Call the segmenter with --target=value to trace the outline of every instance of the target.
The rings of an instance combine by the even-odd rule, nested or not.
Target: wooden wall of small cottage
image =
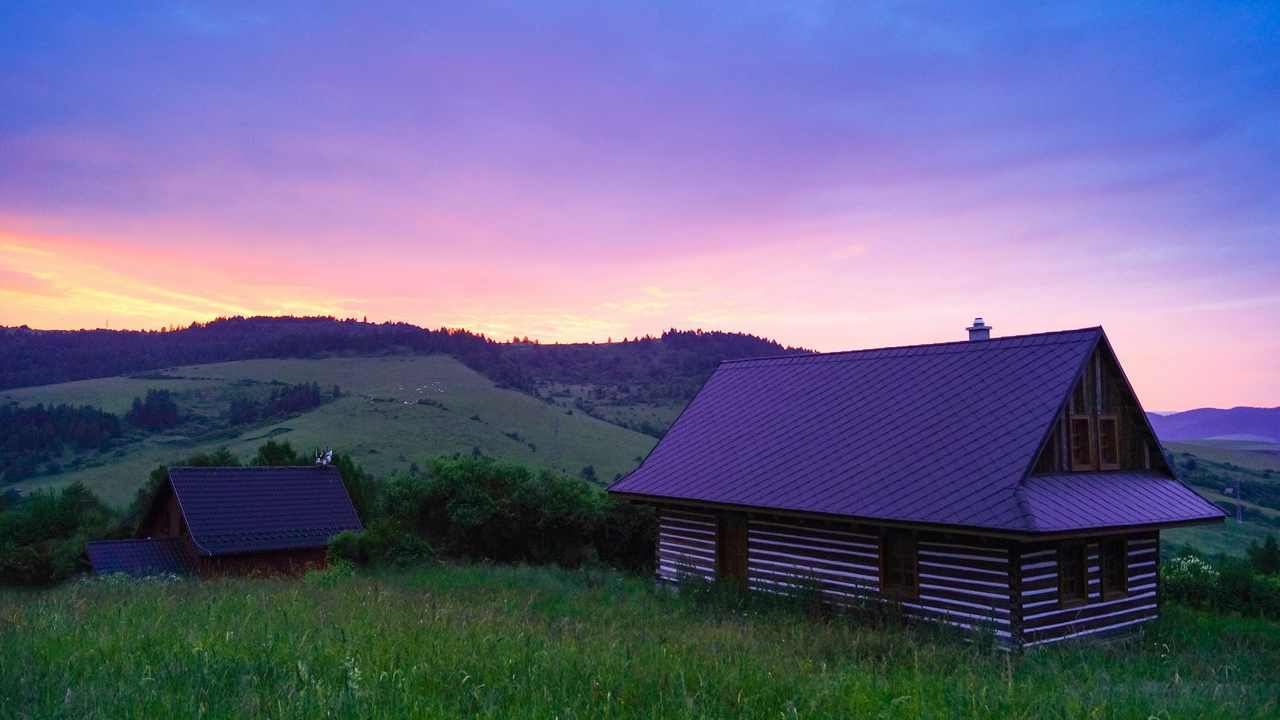
[[[1062,541],[1028,543],[964,534],[921,531],[916,532],[918,591],[915,597],[891,599],[910,615],[972,630],[990,632],[1004,642],[1038,645],[1091,634],[1111,632],[1152,620],[1158,616],[1158,533],[1151,532],[1127,534],[1128,586],[1124,597],[1102,598],[1098,540],[1086,541],[1088,597],[1085,603],[1066,607],[1060,600],[1057,550]],[[779,593],[820,591],[828,603],[850,606],[889,600],[881,592],[881,527],[753,513],[748,516],[747,586],[756,591]],[[713,581],[717,578],[717,513],[698,509],[661,507],[655,572],[660,582]]]
[[[327,566],[326,547],[271,551],[211,557],[207,556],[199,556],[196,566],[198,574],[202,577],[272,575],[300,575],[311,569],[322,569]]]
[[[1020,597],[1020,639],[1025,646],[1041,645],[1087,635],[1114,632],[1156,619],[1159,615],[1159,540],[1157,531],[1125,534],[1127,559],[1127,587],[1122,596],[1106,598],[1102,595],[1099,543],[1096,538],[1087,542],[1085,553],[1087,560],[1087,599],[1083,604],[1064,605],[1060,599],[1059,542],[1024,544],[1020,549],[1018,586]]]

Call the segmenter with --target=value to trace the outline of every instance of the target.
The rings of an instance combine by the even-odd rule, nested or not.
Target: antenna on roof
[[[318,450],[316,454],[315,464],[318,465],[326,466],[331,464],[333,460],[333,453],[332,449],[328,449],[321,454]]]

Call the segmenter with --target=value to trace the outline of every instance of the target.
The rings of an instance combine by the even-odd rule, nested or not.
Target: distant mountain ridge
[[[232,317],[165,331],[93,330],[63,331],[34,330],[26,327],[0,327],[0,390],[146,372],[169,367],[262,358],[312,357],[337,354],[374,355],[399,352],[451,355],[502,386],[533,393],[541,383],[594,383],[639,389],[631,395],[649,399],[688,400],[722,360],[809,351],[750,334],[714,331],[670,329],[662,334],[606,343],[549,344],[524,341],[500,342],[461,328],[428,329],[406,323],[371,323],[350,319],[284,316],[280,317]]]
[[[1234,407],[1229,409],[1211,408],[1200,408],[1182,412],[1165,414],[1148,413],[1149,418],[1161,441],[1173,441],[1218,438],[1280,442],[1280,407],[1271,408],[1249,407]]]

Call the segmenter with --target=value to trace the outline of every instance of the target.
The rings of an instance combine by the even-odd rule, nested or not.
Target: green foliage
[[[1001,652],[921,628],[877,627],[845,616],[813,616],[785,606],[717,610],[698,600],[654,588],[651,579],[605,571],[505,566],[434,565],[406,570],[320,575],[308,581],[266,579],[163,583],[78,583],[39,593],[0,592],[0,716],[112,718],[548,718],[1110,718],[1275,718],[1280,634],[1275,622],[1210,615],[1175,606],[1137,635],[1105,643],[1074,643],[1019,653]]]
[[[115,525],[115,516],[102,502],[82,485],[74,484],[56,492],[35,492],[13,507],[0,511],[0,585],[39,585],[60,581],[81,569],[81,558],[85,542],[91,538],[104,537],[111,533]]]
[[[130,408],[125,417],[129,423],[138,427],[150,430],[163,430],[176,426],[180,420],[178,407],[170,391],[166,389],[149,389],[144,398],[135,397]]]
[[[38,474],[41,464],[45,464],[44,471],[52,474],[60,471],[61,465],[54,461],[68,446],[79,451],[102,450],[123,432],[119,417],[87,405],[73,406],[67,404],[23,406],[12,404],[0,404],[0,484],[11,483]]]
[[[355,575],[355,566],[350,562],[340,559],[329,562],[327,568],[310,570],[303,576],[303,582],[308,586],[320,588],[332,588],[338,586]]]
[[[1185,554],[1165,562],[1161,569],[1162,588],[1167,599],[1183,602],[1193,607],[1280,619],[1280,577],[1259,574],[1249,562],[1238,558],[1222,557],[1212,562],[1192,554]]]
[[[621,507],[596,486],[555,473],[474,456],[435,459],[424,474],[398,474],[387,483],[383,503],[387,517],[398,527],[420,534],[448,555],[505,562],[555,563],[571,568],[599,559],[629,567],[643,567],[652,552],[653,524],[645,519],[652,515]]]
[[[404,529],[392,521],[384,518],[376,521],[362,531],[343,531],[329,540],[328,557],[330,561],[348,562],[357,565],[384,565],[399,566],[432,562],[435,558],[434,551],[428,542],[415,533]]]
[[[1269,534],[1265,542],[1260,545],[1255,541],[1251,543],[1247,551],[1247,556],[1256,571],[1263,574],[1272,575],[1280,574],[1280,544],[1278,544],[1275,536]]]
[[[259,447],[250,464],[257,466],[292,466],[309,464],[310,461],[299,456],[290,443],[286,441],[278,443],[274,441],[270,441]]]

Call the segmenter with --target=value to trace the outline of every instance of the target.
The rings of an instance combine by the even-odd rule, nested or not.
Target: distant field
[[[1176,453],[1190,453],[1214,462],[1223,463],[1231,463],[1242,467],[1259,470],[1272,470],[1280,473],[1280,444],[1233,440],[1199,440],[1184,442],[1171,442],[1163,443],[1166,449]]]
[[[656,589],[649,579],[612,573],[495,566],[444,566],[317,582],[278,579],[74,584],[44,592],[0,592],[0,717],[139,719],[203,717],[208,718],[791,718],[1275,718],[1279,709],[1280,626],[1271,622],[1205,614],[1166,604],[1165,617],[1136,636],[1114,642],[1086,641],[1013,654],[928,628],[876,627],[846,617],[814,618],[798,607],[754,604],[745,610]]]
[[[246,459],[267,439],[287,441],[304,451],[325,447],[352,454],[368,470],[381,475],[440,454],[478,450],[498,458],[561,470],[574,475],[590,464],[602,482],[628,471],[651,449],[655,439],[578,412],[559,408],[519,392],[497,388],[492,382],[448,356],[401,355],[382,357],[341,357],[321,359],[266,359],[173,368],[164,374],[180,379],[107,378],[0,392],[0,401],[90,404],[119,413],[149,388],[167,388],[177,394],[180,408],[200,414],[205,422],[194,424],[203,430],[214,424],[214,415],[224,411],[228,398],[238,393],[261,392],[272,381],[340,386],[344,396],[307,413],[278,422],[189,438],[182,428],[125,446],[118,455],[83,457],[80,467],[51,476],[32,478],[15,486],[24,490],[82,480],[111,503],[126,504],[152,467],[225,446]]]
[[[1222,525],[1197,526],[1164,530],[1160,532],[1161,542],[1182,545],[1190,545],[1199,551],[1210,555],[1223,554],[1234,556],[1243,556],[1247,547],[1254,541],[1262,543],[1270,533],[1280,538],[1280,529],[1252,522],[1236,523],[1234,519],[1226,519]]]

